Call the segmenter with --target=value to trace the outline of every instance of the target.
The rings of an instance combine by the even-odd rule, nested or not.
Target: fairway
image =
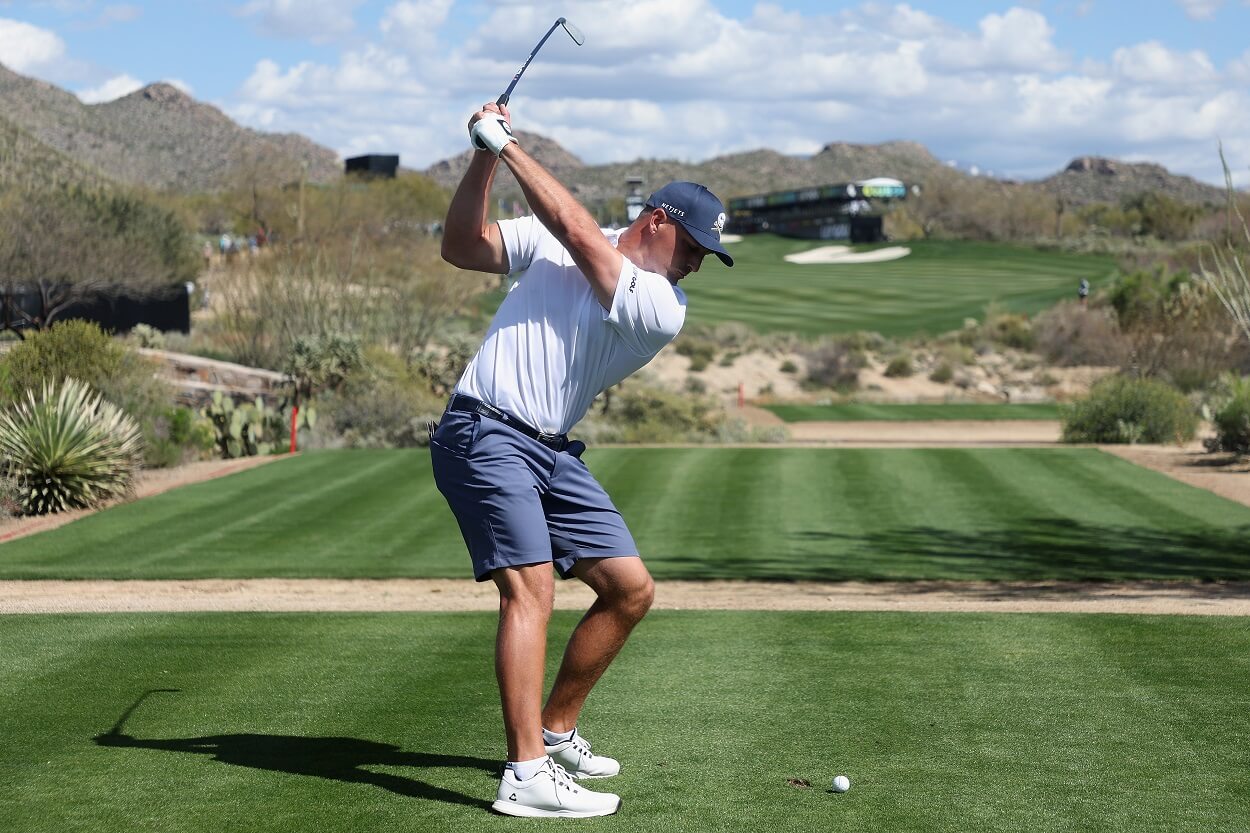
[[[810,336],[870,330],[894,337],[942,333],[961,327],[966,318],[984,319],[986,306],[995,301],[1009,311],[1034,314],[1065,298],[1075,298],[1080,280],[1087,279],[1096,289],[1110,280],[1116,267],[1111,257],[1050,252],[1001,243],[909,241],[910,256],[880,264],[794,265],[782,260],[788,254],[826,245],[819,241],[792,240],[768,235],[754,235],[728,246],[736,265],[728,270],[712,264],[681,283],[689,297],[688,323],[741,322],[761,331],[790,331]]]
[[[1240,831],[1250,811],[1249,632],[1238,618],[1039,615],[695,613],[661,612],[645,622],[590,700],[582,727],[600,750],[623,759],[623,774],[599,785],[623,795],[621,815],[578,825],[614,831],[821,830],[976,831]],[[89,831],[503,830],[548,830],[553,824],[501,819],[488,814],[503,753],[492,663],[493,614],[128,615],[0,616],[0,728],[6,743],[0,758],[0,814],[6,830],[34,833]],[[568,634],[577,616],[558,612],[553,619],[553,644]],[[825,792],[833,774],[849,774],[854,788],[842,797]],[[786,779],[807,779],[811,789],[790,787]]]
[[[659,579],[894,580],[1005,580],[1250,579],[1250,509],[1092,449],[607,448],[590,451],[586,459],[622,511],[654,575]],[[108,510],[53,530],[0,545],[0,578],[468,577],[470,567],[458,529],[432,481],[427,451],[338,451],[307,454]]]
[[[1051,403],[1000,404],[996,403],[936,404],[859,403],[853,402],[827,405],[767,405],[761,406],[786,422],[832,421],[836,422],[867,421],[1042,420],[1057,420],[1060,416],[1060,405]]]

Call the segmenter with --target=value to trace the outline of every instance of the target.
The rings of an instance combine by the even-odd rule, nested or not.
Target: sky
[[[830,142],[918,141],[943,161],[974,173],[1022,179],[1044,178],[1082,154],[1152,162],[1211,183],[1224,184],[1218,151],[1221,141],[1238,187],[1250,186],[1250,0],[1017,0],[1013,2],[838,2],[834,0],[562,0],[130,0],[0,0],[0,64],[67,89],[88,103],[106,102],[158,80],[172,83],[254,129],[298,132],[344,155],[398,153],[404,166],[419,169],[467,149],[466,119],[483,103],[497,98],[536,43],[560,15],[586,35],[581,47],[557,30],[522,78],[510,103],[515,128],[549,136],[590,164],[663,157],[695,162],[732,152],[769,148],[788,154],[811,155]]]

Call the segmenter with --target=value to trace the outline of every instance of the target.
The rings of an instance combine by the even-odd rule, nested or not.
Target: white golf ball
[[[840,775],[834,778],[832,784],[832,790],[837,793],[843,793],[849,790],[851,785],[848,776]]]

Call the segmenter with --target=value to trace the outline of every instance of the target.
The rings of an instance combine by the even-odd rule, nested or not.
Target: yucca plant
[[[58,387],[45,380],[40,396],[31,389],[8,410],[0,415],[0,459],[6,474],[17,482],[17,498],[22,514],[40,515],[78,508],[88,508],[132,492],[133,477],[142,460],[142,437],[136,421],[78,380],[68,378]]]

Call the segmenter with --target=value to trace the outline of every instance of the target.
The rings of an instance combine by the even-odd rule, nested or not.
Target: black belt
[[[447,407],[448,411],[476,413],[502,423],[517,431],[558,452],[562,451],[569,445],[568,434],[550,434],[539,431],[521,420],[508,413],[475,398],[460,394],[453,394]]]

